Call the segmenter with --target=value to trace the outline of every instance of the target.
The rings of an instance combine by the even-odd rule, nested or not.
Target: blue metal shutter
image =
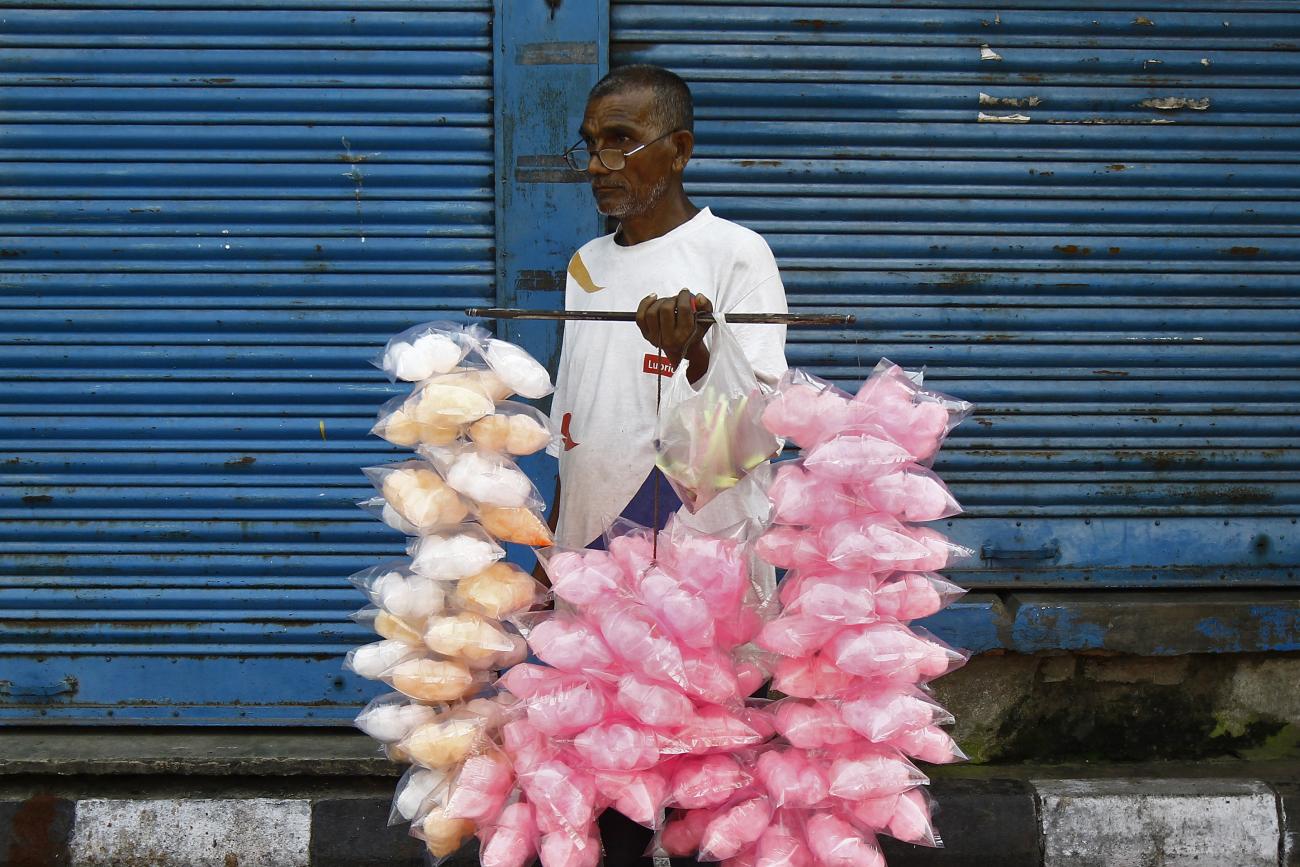
[[[853,310],[860,326],[840,333],[791,332],[790,361],[844,384],[855,382],[882,355],[908,366],[928,365],[928,381],[981,407],[952,440],[939,468],[969,510],[950,529],[984,556],[960,581],[979,587],[1171,587],[1293,584],[1299,563],[1300,459],[1295,434],[1300,399],[1299,172],[1300,15],[1277,2],[1185,2],[1178,11],[1144,12],[1127,3],[1018,0],[995,6],[961,0],[923,0],[909,4],[615,0],[611,12],[612,66],[642,61],[667,66],[687,78],[697,97],[697,155],[687,175],[697,201],[766,235],[782,266],[793,308]]]
[[[401,539],[351,505],[369,490],[358,467],[387,460],[393,452],[367,432],[378,404],[396,392],[366,360],[388,335],[415,322],[494,300],[490,0],[228,0],[210,11],[190,2],[0,3],[0,157],[1,233],[0,448],[4,453],[0,532],[0,718],[11,721],[306,722],[348,719],[373,688],[340,671],[341,653],[369,637],[345,618],[362,600],[343,580],[353,571],[400,552]]]

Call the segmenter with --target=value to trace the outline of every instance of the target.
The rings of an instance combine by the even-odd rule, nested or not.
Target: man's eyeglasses
[[[648,142],[639,145],[626,152],[612,147],[592,151],[588,150],[583,142],[579,142],[564,152],[563,156],[569,167],[575,171],[584,172],[589,171],[590,161],[593,155],[604,168],[610,171],[619,171],[626,167],[626,159],[677,131],[672,130]]]

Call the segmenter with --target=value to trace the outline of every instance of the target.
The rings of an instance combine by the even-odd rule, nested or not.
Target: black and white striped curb
[[[1236,779],[940,780],[933,785],[941,810],[936,822],[948,848],[933,851],[883,840],[890,867],[1147,867],[1299,867],[1300,784],[1237,780]],[[0,801],[0,863],[17,867],[328,867],[391,867],[423,864],[419,844],[400,827],[386,828],[389,802],[376,796],[296,798],[69,798],[36,794]],[[470,852],[450,863],[456,867],[478,863]]]

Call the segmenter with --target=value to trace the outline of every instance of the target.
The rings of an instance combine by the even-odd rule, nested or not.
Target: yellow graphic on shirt
[[[601,291],[604,287],[596,285],[579,253],[575,253],[569,262],[567,272],[582,289],[589,294]]]

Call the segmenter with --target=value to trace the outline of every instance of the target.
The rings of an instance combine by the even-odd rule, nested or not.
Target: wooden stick
[[[467,316],[479,318],[533,320],[554,320],[636,322],[635,312],[600,311],[559,311],[511,308],[469,308],[464,311]],[[853,314],[797,314],[738,313],[726,315],[727,322],[738,324],[783,324],[796,327],[834,326],[850,326],[857,320]],[[705,322],[713,322],[713,316],[709,313],[698,313],[697,318]]]

